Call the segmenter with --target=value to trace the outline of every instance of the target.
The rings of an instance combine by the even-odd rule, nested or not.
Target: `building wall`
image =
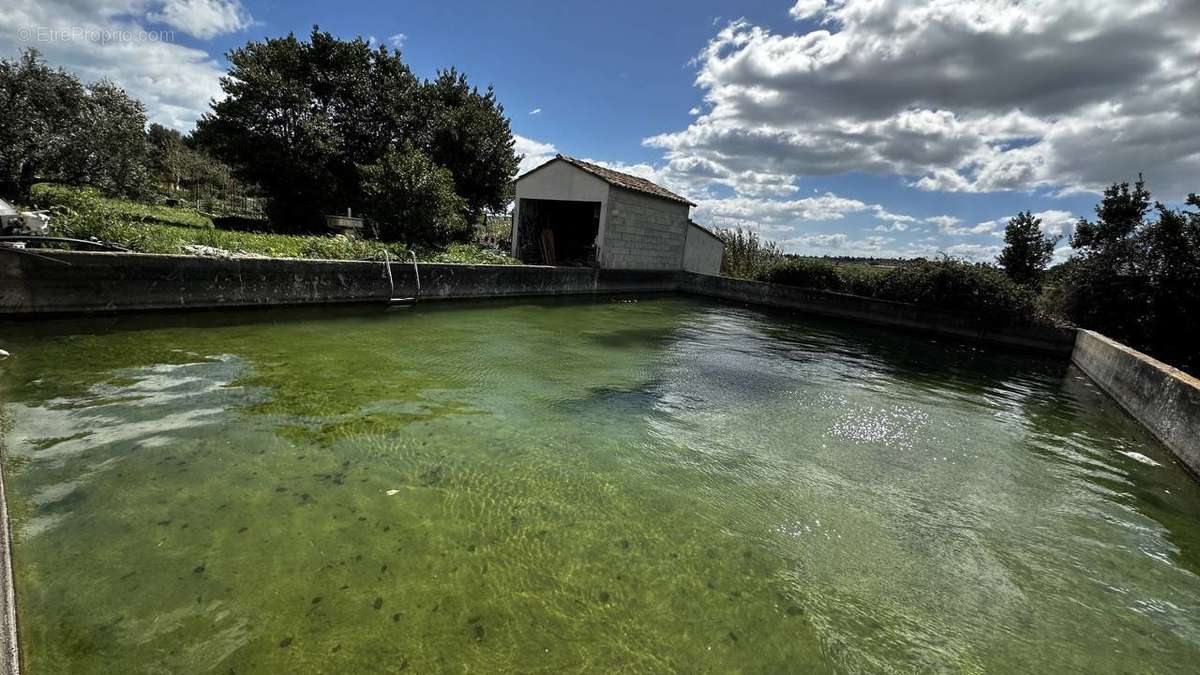
[[[607,222],[602,219],[600,261],[601,268],[616,269],[678,270],[682,267],[684,249],[687,237],[689,206],[617,187],[611,186],[609,191]]]
[[[515,198],[513,219],[514,227],[512,256],[519,257],[519,237],[521,199],[539,199],[596,202],[601,202],[600,227],[597,239],[599,243],[603,241],[609,198],[610,187],[606,182],[563,161],[553,161],[538,169],[519,178],[515,184]]]
[[[719,275],[724,251],[724,244],[719,238],[693,223],[689,223],[683,259],[683,270],[700,274]]]

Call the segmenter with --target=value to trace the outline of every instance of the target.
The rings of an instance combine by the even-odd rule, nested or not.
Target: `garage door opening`
[[[601,202],[534,199],[521,199],[519,210],[519,256],[523,263],[571,266],[594,266],[597,262],[597,236],[599,231]]]

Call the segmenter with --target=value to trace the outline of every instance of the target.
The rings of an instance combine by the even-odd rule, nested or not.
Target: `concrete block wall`
[[[603,228],[603,238],[600,255],[600,263],[603,268],[614,269],[680,270],[687,237],[689,206],[613,186],[610,190],[607,218]]]
[[[723,241],[713,234],[695,224],[689,224],[682,266],[684,271],[709,275],[719,275],[723,259],[724,247]]]

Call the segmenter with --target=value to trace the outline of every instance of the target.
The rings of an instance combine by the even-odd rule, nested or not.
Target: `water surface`
[[[230,673],[509,671],[762,672],[1189,672],[1200,659],[1200,490],[1167,453],[1076,370],[1059,362],[805,317],[791,317],[682,298],[642,299],[636,302],[536,302],[164,315],[2,326],[3,346],[14,355],[1,366],[22,648],[29,673]]]

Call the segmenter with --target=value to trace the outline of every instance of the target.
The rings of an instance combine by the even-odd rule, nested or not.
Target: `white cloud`
[[[1053,236],[1067,236],[1073,233],[1075,225],[1080,218],[1068,211],[1060,210],[1047,210],[1041,212],[1035,213],[1034,216],[1042,221],[1041,230],[1046,234]]]
[[[514,151],[519,155],[524,155],[519,165],[518,174],[522,174],[552,159],[558,152],[553,144],[537,141],[514,133]]]
[[[689,115],[696,116],[700,115],[702,111],[699,107],[692,107],[689,111]]]
[[[943,234],[955,236],[987,234],[992,233],[999,228],[1002,229],[1006,221],[994,220],[979,223],[973,226],[967,227],[963,227],[952,224],[938,224],[939,231]]]
[[[249,13],[241,4],[239,0],[166,0],[158,11],[149,13],[148,18],[152,21],[162,23],[202,39],[208,39],[220,35],[236,32],[252,25],[253,20]]]
[[[218,82],[225,71],[208,52],[169,41],[170,35],[139,33],[152,30],[159,22],[201,38],[242,27],[251,20],[239,3],[166,3],[137,0],[7,0],[0,14],[0,56],[13,57],[26,48],[37,48],[51,65],[64,67],[88,81],[110,78],[146,105],[150,119],[181,130],[190,130],[198,116],[208,109],[209,100],[223,95]],[[95,39],[91,35],[115,35],[114,31],[130,31],[136,39],[130,41]],[[60,31],[72,39],[38,39],[38,31]]]
[[[864,211],[871,207],[860,201],[846,198],[830,193],[819,196],[789,200],[767,200],[740,196],[728,198],[698,198],[694,217],[703,222],[735,223],[752,224],[766,231],[783,234],[793,231],[797,224],[808,222],[825,222],[841,220],[849,214]]]
[[[1011,190],[1093,191],[1144,170],[1151,185],[1173,200],[1196,188],[1195,176],[1200,174],[1200,68],[1200,4],[1159,0],[1128,4],[1111,0],[835,0],[798,0],[789,13],[796,19],[821,19],[798,34],[781,34],[740,20],[723,27],[698,56],[696,84],[703,90],[708,112],[684,129],[647,138],[645,144],[665,150],[666,161],[700,158],[714,163],[731,176],[751,169],[793,183],[798,177],[859,172],[906,176],[920,189],[967,192]]]
[[[811,18],[825,10],[826,3],[825,0],[799,0],[789,9],[789,14],[793,19],[800,20]]]
[[[536,115],[541,114],[542,110],[539,106],[538,108],[535,108],[527,113],[530,115]]]
[[[396,49],[402,49],[406,42],[408,36],[404,33],[400,32],[392,35],[388,38],[388,42]]]

